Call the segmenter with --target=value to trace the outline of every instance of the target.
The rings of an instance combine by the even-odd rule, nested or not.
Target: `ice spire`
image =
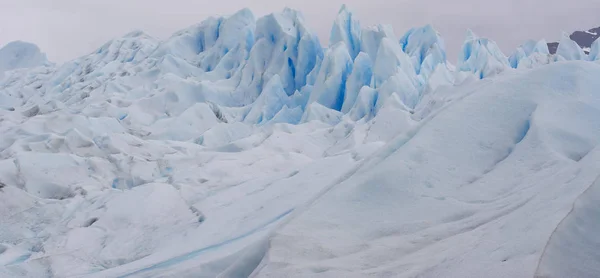
[[[360,37],[361,31],[359,22],[353,18],[353,14],[347,8],[344,3],[340,9],[332,27],[330,39],[330,46],[332,46],[339,42],[344,42],[352,59],[356,57],[360,51]]]
[[[584,52],[578,44],[574,41],[570,39],[568,34],[563,32],[563,34],[558,46],[556,54],[567,60],[586,60],[586,56]]]
[[[480,78],[484,78],[499,73],[509,66],[507,57],[503,54],[495,42],[484,38],[479,38],[470,30],[468,30],[466,40],[463,45],[462,50],[459,54],[458,69],[462,71],[470,71],[479,75]]]

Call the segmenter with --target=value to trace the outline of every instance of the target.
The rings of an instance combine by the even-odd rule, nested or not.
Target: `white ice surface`
[[[446,61],[442,37],[430,26],[414,28],[398,41],[388,25],[363,28],[344,6],[333,24],[331,46],[323,49],[298,12],[290,9],[256,19],[247,8],[227,18],[212,18],[161,41],[137,30],[111,41],[90,54],[61,65],[50,64],[36,47],[21,42],[11,46],[18,54],[0,79],[0,277],[527,277],[562,277],[573,272],[588,278],[598,273],[597,235],[600,122],[600,64],[581,60],[597,60],[597,41],[588,57],[566,43],[556,56],[549,55],[544,41],[527,41],[509,60],[492,41],[469,34],[457,67]]]
[[[329,186],[329,190],[275,233],[263,263],[255,273],[257,277],[493,277],[533,277],[545,247],[558,224],[565,218],[578,198],[597,178],[600,168],[596,162],[600,157],[598,146],[600,135],[600,96],[597,92],[599,66],[580,62],[555,64],[515,76],[505,76],[475,87],[461,87],[454,93],[458,96],[379,150]],[[580,269],[581,277],[593,277],[598,263],[595,247],[567,249],[577,257],[561,261],[562,246],[576,240],[578,247],[597,243],[595,223],[594,190],[590,189],[581,202],[587,206],[571,214],[590,229],[582,233],[566,219],[557,231],[561,236],[554,236],[544,255],[550,260],[540,271],[548,270],[563,278],[570,269]],[[548,76],[561,76],[560,80],[548,80]]]

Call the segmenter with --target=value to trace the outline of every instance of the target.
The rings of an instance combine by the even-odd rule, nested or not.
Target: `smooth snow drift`
[[[556,55],[550,55],[545,41],[528,41],[507,58],[493,41],[468,33],[456,66],[447,61],[443,38],[430,26],[413,28],[398,39],[388,25],[362,27],[352,13],[343,6],[332,27],[330,46],[323,48],[298,11],[289,9],[257,19],[247,8],[227,18],[212,18],[181,31],[163,42],[138,30],[111,41],[90,54],[58,66],[48,62],[35,46],[13,42],[0,52],[0,277],[513,277],[563,277],[570,274],[595,278],[599,270],[597,215],[600,126],[600,68],[597,41],[588,55],[565,37]]]

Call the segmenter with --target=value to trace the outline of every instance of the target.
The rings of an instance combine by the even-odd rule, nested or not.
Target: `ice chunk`
[[[364,86],[369,86],[372,78],[373,73],[372,66],[373,68],[372,62],[369,56],[365,52],[360,52],[354,61],[352,72],[348,78],[346,85],[345,91],[344,102],[341,111],[343,114],[348,113],[351,108],[353,107],[360,90]]]
[[[303,87],[300,91],[295,92],[291,97],[290,95],[289,106],[292,107],[300,107],[303,111],[306,106],[308,102],[312,92],[313,88],[313,86],[309,85]]]
[[[509,63],[512,68],[532,68],[537,66],[547,64],[550,62],[550,56],[548,48],[547,42],[544,40],[537,41],[529,40],[515,50],[515,51],[509,58]]]
[[[402,50],[400,45],[388,37],[382,39],[376,57],[373,70],[373,87],[377,88],[390,77],[399,72],[403,72],[407,77],[413,80],[417,77],[410,59]]]
[[[261,124],[270,120],[281,110],[284,105],[288,104],[288,97],[284,90],[278,75],[274,75],[264,87],[263,91],[253,104],[251,109],[246,117],[245,116],[244,122],[252,124]]]
[[[389,78],[380,85],[377,89],[379,93],[376,106],[377,111],[384,105],[388,97],[394,93],[398,94],[400,98],[405,105],[409,107],[414,108],[418,102],[420,98],[420,93],[414,86],[408,76],[401,71],[399,71],[394,75]]]
[[[198,65],[206,71],[215,71],[214,75],[224,78],[232,75],[232,71],[236,69],[240,66],[240,62],[246,60],[254,43],[255,17],[249,9],[242,9],[231,16],[222,20],[218,26],[218,36],[212,47],[208,48],[204,45],[205,50],[198,55]],[[213,23],[210,27],[215,26]]]
[[[311,103],[307,108],[302,118],[301,122],[320,121],[330,125],[334,125],[340,122],[342,118],[342,113],[324,106],[318,103]]]
[[[151,127],[152,133],[147,137],[154,139],[163,139],[185,141],[200,136],[205,131],[218,124],[219,121],[210,105],[206,103],[197,103],[184,111],[179,115],[175,117],[162,119],[157,121]]]
[[[537,41],[531,53],[529,54],[537,53],[545,55],[550,55],[549,48],[548,50],[548,45],[546,40],[542,39],[542,40]]]
[[[426,82],[430,76],[437,66],[441,64],[444,65],[446,64],[446,56],[444,46],[439,44],[434,44],[426,56],[424,60],[421,65],[419,73],[420,75]]]
[[[377,51],[379,50],[380,44],[382,39],[387,37],[393,39],[394,35],[392,27],[389,25],[383,25],[379,24],[379,25],[372,26],[362,30],[361,34],[360,47],[361,51],[367,53],[371,59],[371,60],[375,60],[377,56]]]
[[[261,76],[264,82],[268,82],[272,76],[278,75],[286,93],[290,96],[296,89],[296,65],[298,54],[299,30],[296,30],[295,23],[299,21],[298,15],[287,10],[280,14],[271,14],[259,19],[257,23],[256,39],[262,43],[254,48],[252,54],[256,55],[251,62],[256,64],[256,70],[253,75],[260,80]],[[263,51],[254,51],[257,47],[263,47]],[[315,57],[304,57],[307,59],[315,59]],[[267,67],[261,68],[263,66]]]
[[[309,83],[309,76],[311,72],[315,69],[318,62],[323,59],[323,51],[317,36],[311,33],[305,32],[301,37],[300,41],[298,44],[298,50],[296,62],[295,67],[295,87],[297,91]]]
[[[304,111],[299,106],[291,108],[286,105],[284,105],[282,109],[268,122],[271,124],[280,123],[299,124],[302,119]]]
[[[309,81],[307,77],[317,64],[323,53],[316,35],[310,33],[306,27],[303,19],[298,12],[290,9],[286,9],[281,13],[271,14],[261,18],[257,22],[255,43],[245,64],[242,74],[241,81],[238,85],[235,94],[243,95],[239,102],[246,104],[250,100],[254,100],[262,90],[262,85],[268,82],[272,76],[278,75],[286,93],[290,95],[305,86]]]
[[[410,109],[405,106],[399,96],[394,92],[389,98],[370,123],[369,132],[365,140],[367,142],[373,142],[380,141],[387,142],[402,132],[408,131],[415,124],[411,117]]]
[[[239,122],[232,123],[222,123],[215,126],[205,132],[200,138],[195,142],[208,147],[216,147],[224,145],[229,143],[249,136],[252,134],[253,128],[249,125]]]
[[[317,56],[317,57],[314,68],[313,68],[307,76],[306,79],[306,85],[313,86],[316,82],[324,58],[324,54]],[[323,53],[323,49],[321,49],[322,54]]]
[[[353,18],[353,14],[348,10],[345,4],[343,4],[334,22],[331,32],[330,43],[330,47],[342,41],[346,46],[352,59],[356,57],[360,51],[360,43],[361,31],[359,22]]]
[[[528,40],[520,46],[526,56],[528,56],[537,51],[539,51],[539,49],[537,47],[539,46],[538,42],[537,42],[533,40]],[[542,42],[541,40],[540,42]]]
[[[501,72],[506,68],[510,66],[506,57],[501,51],[494,41],[483,38],[478,38],[470,29],[467,34],[467,38],[462,47],[462,50],[459,54],[458,69],[461,71],[469,71],[475,73],[481,78],[483,78],[497,74]]]
[[[446,62],[446,56],[444,42],[437,32],[433,28],[430,24],[425,26],[417,28],[412,28],[400,39],[400,43],[404,52],[411,57],[416,73],[428,76],[435,68],[437,64]]]
[[[566,60],[586,60],[587,56],[581,48],[575,41],[571,40],[568,34],[564,33],[558,46],[556,54],[560,56]]]
[[[589,60],[592,61],[600,60],[600,38],[598,39],[596,39],[592,44],[590,48],[589,56]]]
[[[366,117],[369,119],[375,115],[375,108],[377,101],[377,91],[367,86],[363,86],[360,90],[357,96],[357,98],[348,114],[351,120],[357,121]]]
[[[527,55],[522,47],[520,47],[515,50],[515,51],[509,58],[509,62],[511,67],[513,68],[517,68],[519,64],[522,59],[527,58],[528,55]]]
[[[393,93],[398,93],[407,106],[414,107],[419,99],[419,92],[416,87],[417,81],[414,69],[409,57],[403,52],[400,45],[394,41],[388,38],[383,38],[378,51],[373,71],[373,80],[372,87],[378,90],[379,94],[377,102],[377,109],[381,107],[389,95]]]
[[[447,65],[443,64],[439,64],[434,70],[429,78],[427,82],[427,86],[423,92],[424,94],[428,92],[434,92],[438,87],[445,86],[449,86],[454,84],[455,76],[454,78],[453,72],[449,69]]]
[[[519,69],[524,68],[532,68],[537,67],[551,63],[553,59],[551,55],[547,54],[536,53],[532,53],[531,55],[525,58],[520,61],[517,68]]]
[[[320,67],[320,71],[309,100],[308,103],[317,102],[328,108],[340,111],[342,107],[345,97],[346,81],[352,70],[352,60],[344,43],[341,42],[334,45],[328,50]]]

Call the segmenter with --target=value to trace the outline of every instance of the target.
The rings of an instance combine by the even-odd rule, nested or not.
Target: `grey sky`
[[[553,40],[558,39],[562,31],[572,31],[600,26],[600,0],[573,0],[569,1],[549,0],[341,0],[258,0],[251,1],[235,0],[90,0],[0,0],[0,46],[14,40],[21,40],[36,43],[49,57],[51,61],[63,62],[88,53],[99,47],[105,42],[135,29],[141,29],[158,38],[165,38],[175,31],[199,22],[210,15],[226,15],[248,6],[257,17],[282,10],[286,6],[300,10],[311,28],[320,36],[322,43],[327,42],[332,22],[340,6],[345,2],[364,26],[380,23],[391,24],[399,38],[409,27],[431,23],[442,35],[446,41],[450,57],[454,60],[464,38],[466,29],[470,28],[480,35],[496,40],[506,55],[527,38]]]

